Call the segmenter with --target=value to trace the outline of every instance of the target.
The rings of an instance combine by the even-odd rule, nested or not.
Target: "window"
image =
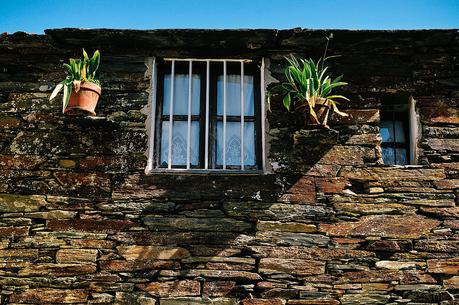
[[[416,156],[416,141],[417,133],[416,114],[414,110],[415,104],[414,100],[410,98],[409,103],[383,103],[380,113],[380,131],[382,139],[381,147],[382,149],[382,156],[384,164],[393,165],[400,165],[415,164]]]
[[[264,132],[264,100],[263,60],[259,65],[252,60],[236,59],[164,59],[153,63],[155,70],[152,99],[149,163],[147,170],[168,171],[178,170],[199,171],[258,171],[264,168],[263,152]]]

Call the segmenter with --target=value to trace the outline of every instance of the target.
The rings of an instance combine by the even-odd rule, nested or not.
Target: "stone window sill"
[[[271,174],[269,172],[261,170],[246,171],[230,170],[232,171],[226,170],[202,170],[198,169],[196,170],[174,169],[173,170],[167,169],[156,169],[148,170],[148,169],[144,172],[148,175],[170,175],[174,176],[175,175],[186,176],[190,175],[195,176],[259,176]]]

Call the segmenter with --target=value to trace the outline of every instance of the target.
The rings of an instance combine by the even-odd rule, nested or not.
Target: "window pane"
[[[240,75],[229,74],[227,77],[227,92],[226,114],[229,115],[240,115],[240,105],[241,101],[240,92]],[[253,76],[245,75],[244,78],[244,116],[254,116],[254,99],[253,80]],[[217,83],[217,105],[218,115],[223,115],[223,75],[219,75]]]
[[[394,149],[392,148],[383,147],[382,150],[382,156],[384,164],[389,165],[393,165],[395,164],[395,160]]]
[[[381,121],[380,124],[380,131],[383,143],[384,142],[392,142],[394,141],[393,132],[393,121]]]
[[[398,142],[405,143],[405,126],[403,121],[394,121],[395,127],[395,142]]]
[[[231,166],[240,166],[241,160],[240,122],[227,122],[226,131],[226,165]],[[244,164],[250,166],[255,165],[255,147],[254,124],[253,122],[244,122]],[[223,122],[217,122],[217,165],[223,165]]]
[[[185,121],[173,121],[172,161],[172,165],[179,165],[186,166],[187,154],[187,127],[188,123]],[[191,136],[190,140],[191,144],[190,151],[190,160],[192,165],[198,165],[199,161],[199,122],[193,121],[191,124]],[[167,166],[169,146],[169,121],[163,121],[162,124],[161,147],[161,157],[160,166]]]
[[[174,90],[173,115],[188,115],[188,88],[189,74],[175,74],[174,79]],[[192,115],[199,115],[200,107],[200,79],[199,75],[193,74],[192,77]],[[169,115],[170,105],[171,75],[167,73],[164,77],[164,86],[163,111],[163,115]]]
[[[396,148],[395,150],[396,160],[396,164],[399,165],[404,165],[408,164],[407,151],[406,149],[402,148]]]

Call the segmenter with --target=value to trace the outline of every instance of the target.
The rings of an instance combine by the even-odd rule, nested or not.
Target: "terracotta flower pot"
[[[80,86],[80,90],[78,92],[72,91],[68,105],[63,112],[68,115],[79,115],[82,113],[94,116],[96,115],[95,110],[99,97],[101,93],[101,88],[97,85],[91,82],[82,82]]]

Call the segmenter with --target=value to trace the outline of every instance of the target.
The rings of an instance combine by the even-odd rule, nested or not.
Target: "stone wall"
[[[328,31],[292,30],[251,30],[229,31],[186,30],[133,31],[64,29],[48,31],[46,35],[13,34],[0,36],[0,299],[2,304],[143,304],[177,305],[214,304],[274,305],[397,304],[456,304],[459,297],[459,67],[459,36],[457,30],[431,31],[335,31],[330,52],[343,55],[333,62],[334,75],[343,74],[350,85],[342,93],[352,98],[348,108],[351,118],[333,118],[332,130],[303,130],[296,115],[288,115],[275,100],[268,115],[269,163],[273,170],[267,175],[145,175],[147,140],[145,123],[149,81],[144,63],[147,56],[267,56],[273,77],[281,78],[283,56],[292,52],[317,58],[323,50],[323,38]],[[48,102],[53,85],[63,77],[62,62],[71,56],[79,56],[82,47],[102,52],[101,77],[103,92],[97,111],[99,118],[71,118],[62,115],[60,101]],[[380,102],[384,99],[404,98],[415,97],[422,126],[419,153],[420,167],[389,167],[382,165],[378,123]]]

